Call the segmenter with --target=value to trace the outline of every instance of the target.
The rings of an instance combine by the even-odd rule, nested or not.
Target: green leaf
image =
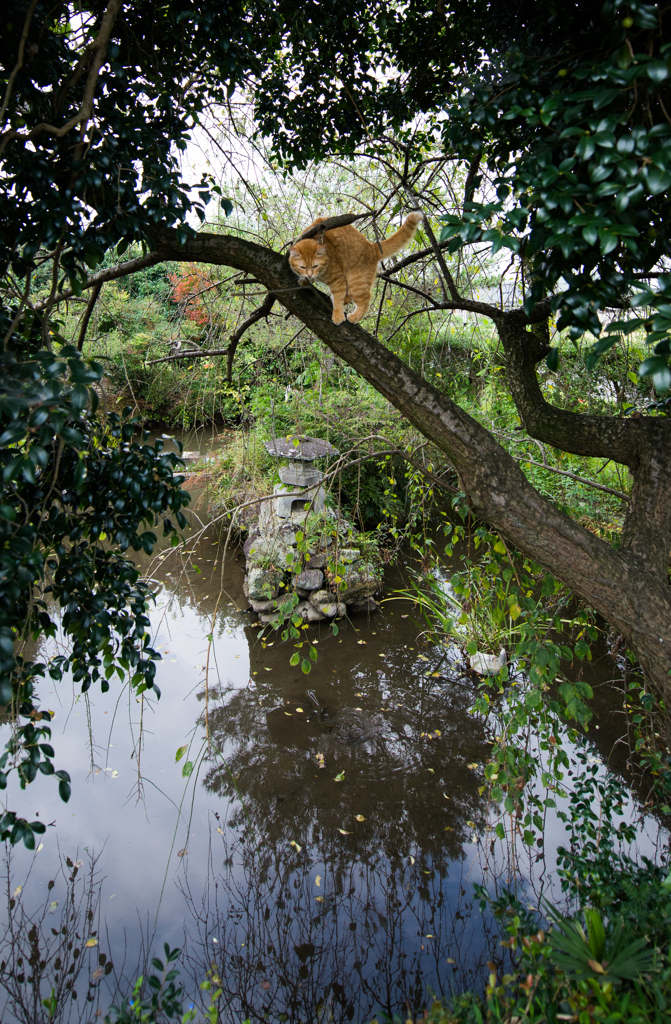
[[[660,169],[654,166],[648,166],[645,170],[649,189],[654,196],[669,189],[671,185],[671,173]]]
[[[194,766],[193,761],[186,761],[183,766],[182,771],[182,777],[189,778],[192,773]]]
[[[179,762],[186,753],[188,748],[186,744],[177,749],[175,756],[175,762]]]
[[[549,370],[556,371],[558,367],[559,363],[559,351],[557,347],[552,347],[546,357],[546,364]]]
[[[290,664],[293,668],[294,667],[299,664],[300,658],[300,657],[299,653],[295,653],[291,656],[290,660]]]
[[[301,662],[301,669],[304,674],[309,674],[311,670],[311,666],[309,661],[307,659],[303,658]]]

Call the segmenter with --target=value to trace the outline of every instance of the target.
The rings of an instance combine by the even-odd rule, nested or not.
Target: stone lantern
[[[313,465],[315,459],[327,456],[336,456],[340,454],[329,442],[304,435],[290,435],[286,437],[275,438],[265,443],[266,449],[270,455],[285,459],[288,463],[281,466],[279,472],[281,484],[274,486],[275,502],[275,513],[278,518],[286,520],[291,518],[293,514],[304,511],[308,508],[315,513],[321,512],[325,506],[325,490],[321,483],[324,474]]]

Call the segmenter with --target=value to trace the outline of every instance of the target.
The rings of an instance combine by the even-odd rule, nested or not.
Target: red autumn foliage
[[[172,302],[183,304],[185,316],[202,326],[211,322],[212,314],[204,297],[213,293],[208,288],[214,283],[206,268],[195,264],[181,265],[179,273],[169,275],[170,282],[173,286]]]

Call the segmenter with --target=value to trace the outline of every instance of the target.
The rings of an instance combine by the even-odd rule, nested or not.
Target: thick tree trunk
[[[427,382],[358,325],[331,323],[331,301],[314,289],[298,287],[285,257],[247,241],[229,236],[200,235],[179,247],[172,232],[163,232],[156,238],[156,253],[165,259],[222,264],[252,273],[331,350],[353,367],[453,461],[473,510],[521,550],[549,570],[621,631],[638,657],[650,682],[671,702],[671,593],[666,574],[655,570],[632,546],[617,551],[562,513],[530,484],[517,464],[485,428]],[[603,446],[603,454],[623,462],[622,449],[631,443],[632,425],[591,417],[584,429]],[[558,420],[562,431],[570,425],[574,435],[581,417],[560,413]],[[598,432],[599,423],[616,452],[612,453]],[[514,400],[526,401],[523,388]]]

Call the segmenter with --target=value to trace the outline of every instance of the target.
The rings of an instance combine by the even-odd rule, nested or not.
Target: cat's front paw
[[[344,312],[340,313],[334,312],[332,316],[332,322],[337,325],[342,324],[346,319]]]

